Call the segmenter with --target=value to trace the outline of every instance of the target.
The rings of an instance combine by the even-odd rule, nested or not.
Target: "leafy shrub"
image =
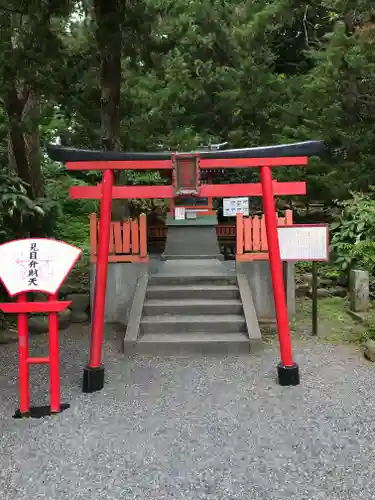
[[[59,204],[53,200],[47,198],[43,198],[36,200],[31,200],[27,194],[27,184],[22,181],[19,177],[2,173],[0,176],[0,242],[8,241],[14,238],[25,237],[29,236],[31,231],[36,228],[35,223],[37,219],[39,223],[39,228],[43,225],[43,232],[51,234],[53,230],[53,222],[59,214]]]
[[[363,193],[352,193],[352,198],[341,202],[337,203],[341,210],[337,220],[332,224],[331,228],[333,235],[331,241],[331,247],[336,263],[343,271],[347,271],[354,266],[367,270],[374,279],[375,277],[375,201],[371,193],[367,194]]]
[[[67,171],[65,166],[50,161],[46,161],[43,166],[43,172],[45,183],[46,196],[51,200],[58,202],[61,207],[62,214],[83,215],[89,216],[88,215],[96,211],[98,206],[98,200],[72,200],[69,195],[69,188],[73,186],[94,185],[99,181],[91,182],[85,172],[85,179],[82,179],[78,176],[70,175]]]
[[[80,248],[84,251],[89,251],[90,247],[90,225],[88,216],[82,215],[64,214],[57,220],[56,229],[54,234],[54,238],[64,241]]]

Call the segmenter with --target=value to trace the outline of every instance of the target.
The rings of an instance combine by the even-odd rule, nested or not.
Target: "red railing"
[[[264,216],[260,217],[245,217],[241,214],[237,214],[236,225],[237,229],[236,240],[236,260],[240,261],[263,260],[269,259],[268,250],[267,237],[265,220]],[[278,226],[293,224],[293,214],[291,210],[285,210],[285,217],[278,217]]]
[[[115,222],[111,222],[110,231],[110,242],[108,262],[148,262],[147,243],[147,228],[146,215],[142,214],[138,220],[131,220]],[[90,236],[91,258],[92,263],[96,263],[99,229],[96,214],[90,214]]]
[[[236,238],[236,224],[220,224],[216,226],[216,231],[218,238]],[[148,237],[150,240],[165,239],[167,235],[168,230],[167,226],[148,226]]]
[[[236,234],[236,225],[234,224],[220,224],[222,225],[217,225],[216,229],[217,237],[220,238],[235,238]]]
[[[166,238],[168,229],[167,226],[149,226],[148,229],[148,237],[150,240],[155,239],[164,239]]]

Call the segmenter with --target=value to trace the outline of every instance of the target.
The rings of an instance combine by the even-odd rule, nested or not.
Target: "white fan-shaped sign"
[[[52,294],[56,293],[61,285],[80,256],[81,249],[60,241],[52,239],[32,238],[16,240],[0,245],[0,278],[11,297],[22,292],[33,292],[37,291]]]

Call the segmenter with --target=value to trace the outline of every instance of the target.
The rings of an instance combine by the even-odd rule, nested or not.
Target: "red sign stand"
[[[59,361],[58,312],[64,311],[71,303],[71,301],[57,301],[57,295],[50,295],[48,302],[27,302],[27,294],[23,292],[18,295],[18,301],[11,303],[0,303],[0,309],[5,313],[16,313],[18,316],[18,341],[19,363],[19,396],[20,406],[14,416],[15,418],[30,417],[36,418],[52,414],[59,413],[70,406],[69,405],[60,403],[60,384]],[[48,312],[49,334],[49,357],[29,357],[28,313],[45,313]],[[29,364],[49,364],[50,368],[50,406],[36,407],[30,407],[29,368]]]
[[[58,329],[58,313],[63,311],[70,306],[71,301],[58,301],[58,290],[71,269],[79,258],[81,250],[65,243],[54,240],[32,239],[18,240],[0,245],[0,253],[7,263],[7,268],[0,268],[0,278],[11,297],[17,297],[17,302],[0,303],[0,310],[6,313],[18,315],[19,390],[19,407],[13,418],[31,417],[36,418],[59,413],[70,406],[67,404],[61,404],[60,397],[59,342]],[[49,355],[46,357],[29,357],[28,313],[48,313]],[[33,364],[49,364],[50,370],[50,406],[30,407],[29,366]],[[27,297],[27,292],[45,292],[48,296],[48,301],[28,302]],[[59,267],[54,274],[52,269],[54,261]],[[13,262],[9,262],[9,255],[13,255]],[[26,250],[31,244],[31,251]],[[26,285],[23,289],[22,279]],[[47,254],[48,258],[42,256]]]

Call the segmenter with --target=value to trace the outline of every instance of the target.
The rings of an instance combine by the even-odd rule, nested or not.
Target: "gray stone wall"
[[[120,323],[127,326],[128,317],[132,303],[138,278],[143,274],[148,272],[148,264],[136,263],[109,263],[108,272],[105,312],[105,323]],[[94,288],[96,265],[92,264],[90,268],[90,291],[91,317],[93,313]]]
[[[252,294],[257,315],[259,321],[267,323],[274,323],[276,318],[273,294],[272,282],[269,263],[268,261],[254,261],[252,262],[237,262],[236,267],[237,273],[246,275]],[[292,318],[295,314],[295,264],[290,262],[283,262],[284,279],[289,317]]]

